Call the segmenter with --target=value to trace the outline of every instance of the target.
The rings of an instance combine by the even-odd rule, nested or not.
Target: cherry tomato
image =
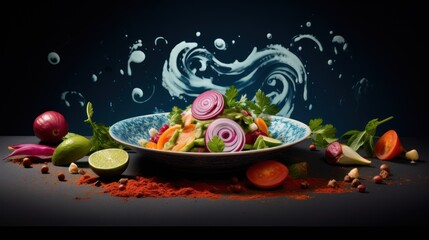
[[[386,132],[379,138],[374,147],[374,153],[378,159],[383,160],[388,160],[396,157],[400,155],[404,150],[400,142],[399,138],[395,130],[390,130]]]
[[[289,171],[287,167],[283,164],[277,161],[273,160],[266,160],[255,163],[248,168],[246,174],[249,181],[254,185],[259,188],[274,188],[280,186],[285,180],[288,175]]]

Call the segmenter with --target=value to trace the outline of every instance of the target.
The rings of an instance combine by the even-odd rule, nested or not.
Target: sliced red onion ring
[[[224,108],[224,100],[223,95],[219,92],[215,90],[208,90],[208,91],[201,93],[194,101],[191,108],[192,114],[194,118],[200,120],[204,120],[211,119],[221,114]]]
[[[243,130],[240,125],[236,122],[230,119],[226,118],[220,118],[213,121],[208,127],[205,134],[205,142],[208,143],[214,136],[218,136],[224,143],[224,152],[233,152],[242,151],[244,147],[245,143],[245,134]]]

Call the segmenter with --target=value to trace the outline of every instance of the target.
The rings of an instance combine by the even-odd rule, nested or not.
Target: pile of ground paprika
[[[111,194],[113,196],[127,198],[145,198],[149,197],[156,198],[169,198],[173,197],[196,198],[219,199],[226,199],[247,200],[271,197],[277,197],[282,196],[300,200],[305,200],[311,198],[314,193],[342,193],[356,191],[347,183],[340,181],[337,187],[334,188],[327,185],[328,179],[316,178],[295,179],[288,177],[282,185],[274,189],[259,189],[255,187],[245,178],[233,177],[225,179],[172,179],[158,177],[154,176],[150,177],[138,176],[120,180],[100,180],[98,177],[85,174],[77,182],[77,184],[90,184],[98,186],[102,192]]]

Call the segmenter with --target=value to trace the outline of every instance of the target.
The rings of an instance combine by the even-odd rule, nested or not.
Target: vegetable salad
[[[197,96],[193,103],[184,109],[174,106],[168,116],[168,122],[163,125],[158,129],[149,129],[150,139],[143,139],[138,143],[145,147],[160,150],[166,150],[188,152],[236,152],[246,150],[259,149],[282,145],[281,141],[272,137],[269,131],[270,122],[269,115],[274,115],[279,112],[279,108],[275,105],[271,103],[271,99],[267,96],[259,89],[255,94],[254,101],[248,100],[245,94],[239,97],[238,89],[232,86],[226,90],[225,95],[215,90],[209,90],[204,92]]]

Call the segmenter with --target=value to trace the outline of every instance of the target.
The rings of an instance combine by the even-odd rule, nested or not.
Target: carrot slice
[[[268,135],[268,127],[266,123],[261,117],[257,117],[255,120],[256,125],[257,125],[259,130]]]
[[[167,143],[173,135],[176,130],[181,128],[181,126],[180,124],[176,124],[176,125],[171,126],[162,133],[159,138],[157,144],[157,149],[163,149],[165,143]]]
[[[181,151],[182,149],[193,141],[195,140],[196,126],[196,124],[189,124],[183,128],[176,142],[176,144],[172,149],[172,151]]]
[[[146,148],[157,149],[157,143],[153,142],[149,141],[151,142],[147,142],[145,146]]]
[[[404,152],[404,149],[400,142],[399,138],[395,130],[389,130],[386,132],[379,138],[374,147],[374,153],[378,159],[383,160],[388,160],[397,157],[402,153]]]

